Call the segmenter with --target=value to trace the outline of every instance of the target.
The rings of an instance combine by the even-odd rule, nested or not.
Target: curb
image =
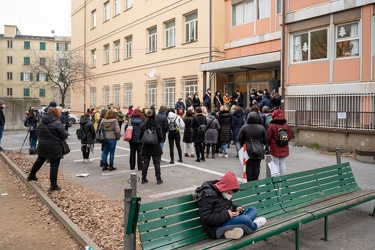
[[[94,250],[101,250],[101,248],[82,231],[77,225],[73,223],[67,215],[47,196],[34,182],[30,182],[26,180],[27,177],[25,173],[16,166],[4,153],[0,152],[0,156],[5,160],[10,167],[25,184],[35,193],[38,197],[50,210],[53,214],[64,226],[72,235],[82,246],[90,246]]]

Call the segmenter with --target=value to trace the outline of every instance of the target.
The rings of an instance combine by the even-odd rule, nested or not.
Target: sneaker
[[[141,184],[145,184],[149,182],[148,181],[147,179],[142,179]]]
[[[50,162],[46,162],[46,165],[49,166],[50,166]]]
[[[163,182],[163,180],[162,179],[158,179],[157,181],[157,185],[161,185]]]
[[[187,153],[184,154],[185,157],[189,157],[189,154]]]
[[[171,159],[170,164],[174,164],[174,161],[172,160]]]
[[[196,159],[196,162],[200,162],[200,159]]]
[[[241,228],[234,228],[234,229],[226,231],[224,234],[225,238],[232,239],[238,239],[242,237],[244,233],[243,229]]]
[[[257,225],[257,229],[258,229],[265,225],[267,220],[266,219],[265,217],[257,217],[253,222]]]
[[[85,159],[86,164],[87,163],[89,163],[93,162],[93,159]]]
[[[221,153],[219,153],[219,158],[223,157],[223,154]]]
[[[58,191],[62,189],[57,185],[52,185],[49,190],[52,191]]]
[[[201,158],[200,160],[201,162],[205,162],[205,158]]]
[[[224,156],[226,158],[228,158],[228,156],[226,152]]]

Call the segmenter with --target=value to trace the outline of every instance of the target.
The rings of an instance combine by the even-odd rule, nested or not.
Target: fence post
[[[336,148],[336,158],[337,164],[341,164],[341,156],[340,149],[338,148]]]
[[[127,250],[135,250],[136,248],[136,235],[132,233],[130,234],[129,235],[125,233],[126,232],[126,228],[125,228],[128,224],[128,220],[130,207],[131,198],[136,196],[137,194],[137,173],[131,173],[130,183],[131,187],[130,189],[125,189],[124,191],[124,243],[124,249]]]

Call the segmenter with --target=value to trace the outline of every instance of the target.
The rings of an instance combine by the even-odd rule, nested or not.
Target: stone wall
[[[25,111],[29,110],[30,106],[39,108],[40,104],[40,100],[36,98],[18,98],[0,97],[0,99],[4,100],[5,104],[5,109],[4,107],[3,112],[5,116],[5,125],[4,129],[7,130],[21,130],[26,128],[23,125],[23,120],[25,116]]]

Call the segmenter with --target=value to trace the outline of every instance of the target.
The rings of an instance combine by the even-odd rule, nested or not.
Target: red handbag
[[[130,125],[127,128],[124,134],[123,140],[128,142],[132,139],[133,127],[130,122],[129,120]]]

